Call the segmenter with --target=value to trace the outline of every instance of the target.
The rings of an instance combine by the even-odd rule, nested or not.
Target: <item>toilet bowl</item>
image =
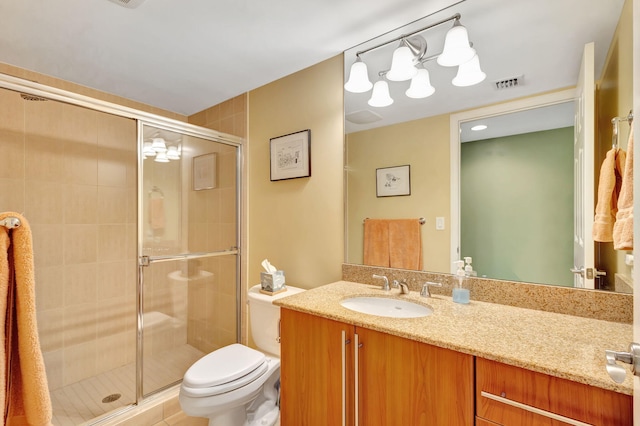
[[[180,390],[179,401],[183,411],[190,416],[209,418],[209,426],[274,426],[279,420],[280,353],[279,346],[279,307],[272,304],[273,300],[301,292],[301,288],[287,287],[287,291],[272,296],[261,294],[259,285],[251,288],[249,292],[249,306],[252,335],[260,351],[237,343],[219,349],[206,355],[192,365],[185,374]]]

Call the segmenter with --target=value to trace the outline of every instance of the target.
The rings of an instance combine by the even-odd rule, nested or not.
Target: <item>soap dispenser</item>
[[[464,267],[466,263],[462,260],[454,261],[454,265],[457,268],[455,276],[457,282],[453,289],[452,295],[454,303],[468,304],[470,301],[470,291],[463,286],[466,275]]]

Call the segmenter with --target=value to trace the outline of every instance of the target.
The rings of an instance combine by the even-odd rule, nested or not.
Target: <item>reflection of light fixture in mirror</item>
[[[452,84],[456,86],[464,87],[474,85],[481,82],[486,78],[486,74],[480,69],[480,65],[478,56],[476,54],[472,59],[467,62],[460,65],[456,77],[452,80]]]
[[[373,86],[368,77],[368,72],[366,64],[362,61],[359,55],[356,60],[352,65],[350,71],[349,78],[347,82],[344,86],[347,91],[354,93],[361,93],[366,92],[372,88]]]
[[[428,61],[437,59],[437,63],[443,66],[459,66],[458,74],[452,83],[457,86],[467,86],[481,82],[487,76],[479,69],[479,62],[476,52],[469,43],[467,29],[459,23],[461,14],[456,14],[450,17],[410,33],[365,49],[356,53],[356,60],[350,70],[349,79],[344,86],[346,91],[354,93],[363,93],[373,88],[373,93],[367,104],[372,106],[381,107],[391,105],[393,101],[390,96],[388,82],[381,80],[372,86],[368,78],[367,67],[360,56],[399,40],[401,44],[394,50],[390,70],[380,70],[377,74],[391,81],[401,81],[412,80],[410,87],[405,93],[409,98],[424,98],[433,94],[435,90],[431,84],[428,71],[420,66]],[[454,20],[453,27],[447,32],[442,53],[426,57],[427,47],[426,39],[418,34],[432,28]]]
[[[166,153],[166,157],[170,160],[179,160],[180,158],[180,154],[177,146],[176,146],[170,145],[172,146],[169,146]]]
[[[157,153],[166,152],[167,148],[165,142],[163,138],[153,138],[152,146],[153,150]]]
[[[415,61],[416,57],[410,48],[406,39],[403,38],[400,42],[400,44],[395,50],[392,57],[391,69],[386,74],[386,78],[391,81],[405,81],[414,77],[418,71],[415,65]]]
[[[152,146],[152,142],[144,142],[143,147],[143,156],[148,157],[153,157],[156,155],[156,151],[154,150]]]
[[[487,129],[487,125],[480,124],[482,125],[476,125],[472,127],[471,128],[472,131],[481,131]]]
[[[170,161],[168,157],[167,156],[166,152],[158,152],[154,161],[156,162],[165,163],[169,162]]]
[[[437,58],[437,63],[442,66],[457,66],[469,61],[476,53],[474,49],[470,46],[467,29],[461,25],[458,18],[454,20],[454,26],[446,33],[443,51]]]
[[[420,68],[415,76],[411,79],[411,83],[409,89],[405,92],[406,96],[416,99],[421,98],[425,98],[432,95],[435,91],[435,88],[431,85],[430,80],[429,72],[424,68]]]
[[[393,103],[393,99],[390,97],[389,90],[389,84],[382,78],[374,84],[372,95],[368,102],[369,105],[375,107],[383,107],[391,105]]]

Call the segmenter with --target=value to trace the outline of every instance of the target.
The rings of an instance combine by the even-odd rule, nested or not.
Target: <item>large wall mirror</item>
[[[353,62],[365,63],[370,83],[385,82],[388,92],[385,102],[373,95],[383,84],[357,93],[345,90],[345,250],[347,263],[364,264],[364,221],[368,218],[425,218],[421,228],[423,271],[451,273],[453,260],[470,257],[477,276],[571,287],[577,286],[574,253],[575,228],[581,220],[574,210],[582,183],[574,183],[574,140],[579,132],[575,125],[576,105],[580,105],[579,79],[586,45],[593,43],[591,72],[594,78],[593,147],[589,149],[588,186],[597,188],[601,162],[612,145],[612,117],[627,117],[632,107],[632,0],[593,1],[569,0],[561,2],[546,0],[529,4],[505,0],[463,1],[345,51],[345,82],[350,81]],[[593,255],[595,276],[586,287],[628,292],[631,288],[631,251],[615,250],[610,242],[587,244]],[[445,37],[456,21],[465,27],[485,78],[480,83],[464,82],[463,67],[440,65],[438,58],[445,48]],[[420,92],[411,80],[388,79],[395,50],[402,46],[408,46],[421,75],[427,70],[431,89]],[[410,195],[380,197],[376,192],[377,170],[410,164]],[[619,123],[618,146],[626,150],[629,123]],[[584,216],[593,220],[593,207],[581,209]],[[471,131],[477,125],[488,126],[482,131]]]

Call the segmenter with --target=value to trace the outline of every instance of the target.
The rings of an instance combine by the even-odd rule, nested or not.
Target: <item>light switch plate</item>
[[[445,228],[445,218],[443,217],[436,217],[436,230],[444,230]]]

